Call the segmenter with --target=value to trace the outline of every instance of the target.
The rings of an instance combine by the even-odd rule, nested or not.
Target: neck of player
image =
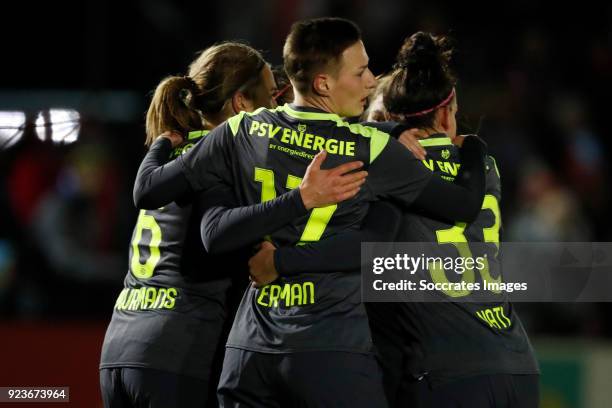
[[[303,95],[297,92],[294,87],[294,92],[295,96],[293,104],[299,107],[307,107],[319,109],[331,113],[337,113],[334,108],[329,98],[323,97],[316,95]]]
[[[428,138],[432,135],[437,134],[447,134],[444,128],[434,127],[432,128],[420,128],[417,130],[411,131],[416,138],[420,139],[424,139]]]

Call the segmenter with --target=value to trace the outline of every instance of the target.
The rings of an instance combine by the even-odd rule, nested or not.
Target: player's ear
[[[332,85],[332,78],[328,75],[324,74],[316,75],[313,81],[313,90],[316,95],[323,96],[329,96]]]
[[[253,111],[253,105],[252,101],[248,98],[241,92],[238,91],[233,95],[232,100],[232,107],[235,114],[240,113],[238,112],[245,111],[249,112]]]
[[[447,105],[438,109],[436,113],[436,118],[442,129],[446,132],[450,131],[451,125],[451,118],[452,112],[450,108],[451,107]]]

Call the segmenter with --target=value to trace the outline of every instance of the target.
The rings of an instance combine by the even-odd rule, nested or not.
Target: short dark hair
[[[311,90],[314,78],[320,71],[329,68],[336,68],[343,52],[361,39],[361,31],[355,23],[347,19],[327,17],[300,21],[293,24],[285,42],[283,50],[284,67],[287,74],[300,93],[308,94]]]

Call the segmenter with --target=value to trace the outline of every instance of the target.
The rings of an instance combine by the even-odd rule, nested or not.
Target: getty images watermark
[[[503,243],[499,245],[491,243],[366,243],[362,244],[362,300],[369,302],[438,302],[449,301],[472,302],[498,302],[502,300],[521,302],[612,302],[612,243],[590,242],[562,243]]]

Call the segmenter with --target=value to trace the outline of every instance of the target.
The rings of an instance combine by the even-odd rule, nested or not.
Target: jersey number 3
[[[467,240],[464,234],[466,227],[466,223],[458,223],[451,228],[436,231],[438,243],[443,244],[451,244],[455,246],[460,256],[464,258],[474,259]],[[499,204],[495,196],[489,194],[484,197],[482,206],[482,210],[489,210],[493,213],[494,219],[494,225],[483,229],[483,237],[485,243],[493,243],[496,247],[496,255],[499,248],[500,213]],[[437,283],[445,283],[449,281],[444,270],[432,265],[429,269],[433,281]],[[484,259],[484,267],[480,272],[482,278],[488,282],[501,283],[501,275],[494,279],[490,273],[488,260]],[[469,295],[471,291],[467,290],[451,290],[443,291],[450,297],[458,298]],[[462,275],[462,280],[468,283],[473,283],[475,279],[474,268],[467,268]],[[494,294],[502,292],[497,290],[493,290]]]

